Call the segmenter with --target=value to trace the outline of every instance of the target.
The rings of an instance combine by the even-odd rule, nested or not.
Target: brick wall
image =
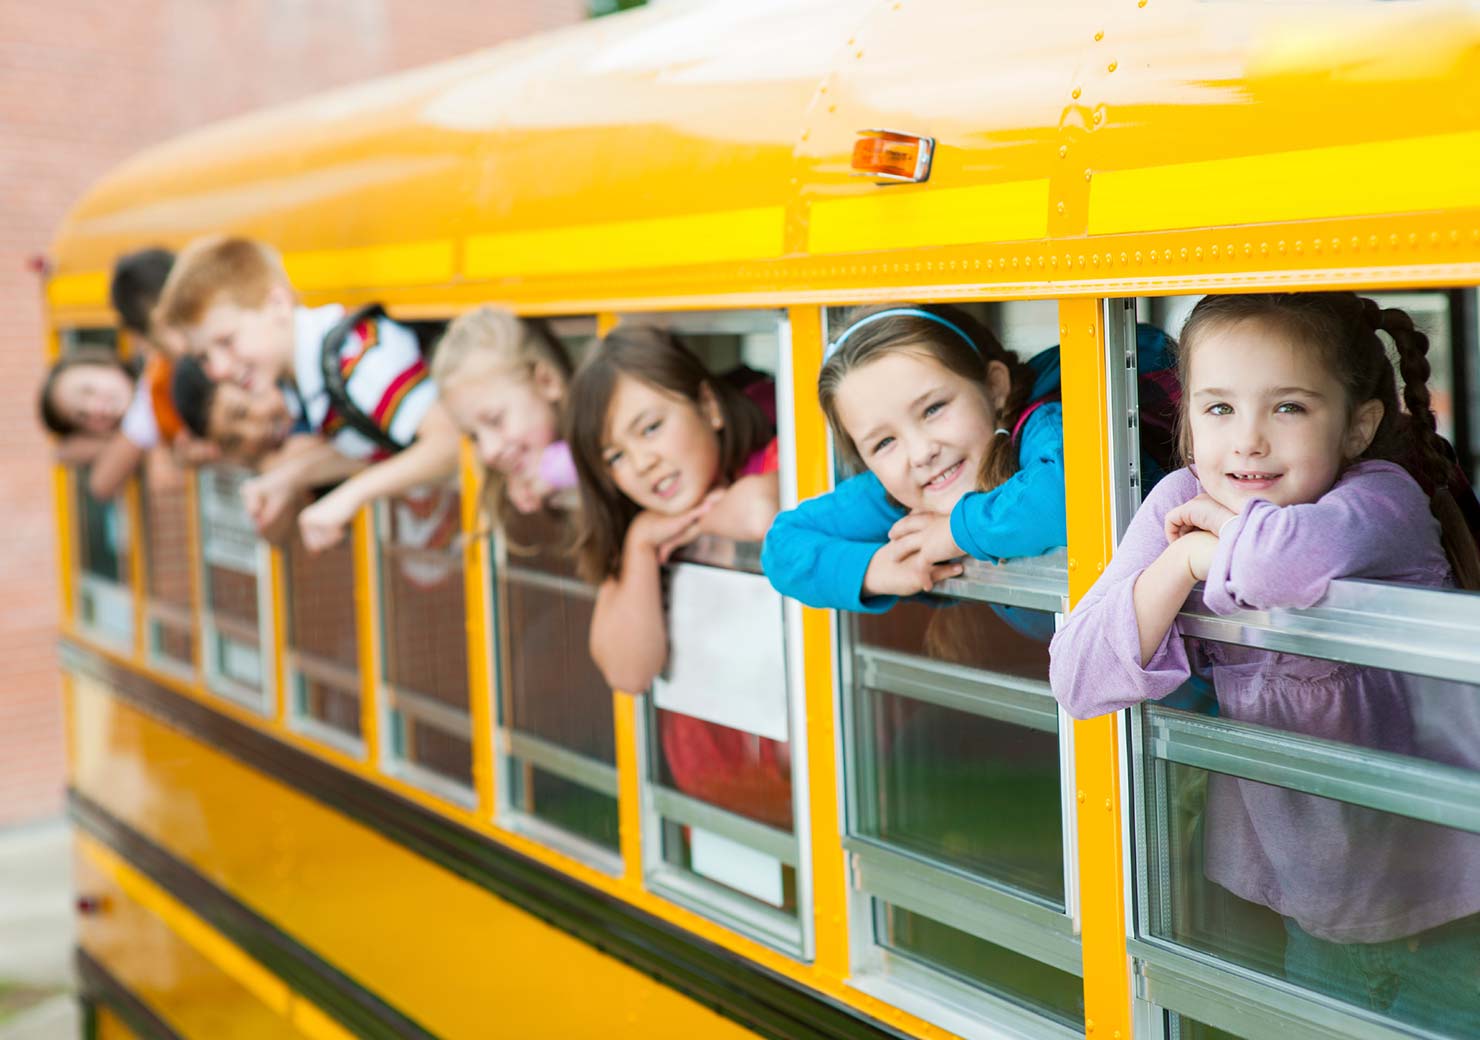
[[[47,441],[35,419],[35,392],[44,369],[39,285],[25,261],[48,245],[64,213],[91,183],[138,149],[203,123],[391,71],[412,67],[576,20],[584,14],[584,0],[127,0],[0,0],[0,311],[6,323],[0,338],[0,498],[6,536],[0,543],[0,826],[58,812],[64,780],[64,757],[55,646],[58,599]]]

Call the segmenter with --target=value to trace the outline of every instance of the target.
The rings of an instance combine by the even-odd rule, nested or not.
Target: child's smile
[[[1371,438],[1371,429],[1364,429],[1364,419],[1375,402],[1354,410],[1348,407],[1342,387],[1310,349],[1295,344],[1257,322],[1249,321],[1209,330],[1197,339],[1188,386],[1188,418],[1198,478],[1211,497],[1237,513],[1249,499],[1259,498],[1280,506],[1314,502],[1333,486],[1346,463],[1362,454]]]

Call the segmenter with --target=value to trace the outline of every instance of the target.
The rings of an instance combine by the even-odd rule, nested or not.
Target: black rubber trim
[[[569,934],[626,963],[751,1030],[775,1040],[906,1040],[909,1035],[767,968],[495,842],[424,807],[182,695],[148,677],[109,660],[73,640],[62,639],[63,666],[98,678],[114,693],[158,719],[317,800]],[[161,882],[179,893],[173,882]]]
[[[141,1040],[185,1040],[175,1030],[101,964],[79,947],[74,956],[84,1010],[83,1036],[95,1037],[97,1032],[96,1005],[104,1005],[118,1015]]]
[[[68,792],[71,818],[84,830],[106,844],[264,966],[359,1036],[434,1040],[434,1035],[266,920],[179,859],[74,789]]]

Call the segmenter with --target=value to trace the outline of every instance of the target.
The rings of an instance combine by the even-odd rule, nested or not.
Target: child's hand
[[[1219,544],[1216,535],[1201,529],[1195,529],[1183,535],[1175,544],[1185,553],[1188,568],[1194,580],[1200,581],[1206,580]]]
[[[296,497],[296,489],[291,481],[275,478],[271,472],[247,479],[241,486],[242,501],[245,509],[259,533],[270,527],[280,518]]]
[[[890,542],[904,542],[914,546],[920,554],[922,562],[933,564],[959,559],[965,554],[955,542],[951,532],[949,515],[927,512],[919,512],[907,515],[893,525],[889,531]]]
[[[628,532],[626,545],[640,547],[654,553],[659,563],[665,563],[677,549],[694,541],[702,532],[700,523],[724,493],[721,489],[708,494],[699,504],[683,513],[672,515],[662,514],[647,509],[634,518]]]
[[[779,508],[779,486],[775,474],[759,474],[741,478],[718,494],[713,506],[704,517],[701,526],[703,532],[740,541],[762,541]]]
[[[1172,509],[1166,515],[1164,524],[1167,540],[1172,542],[1195,531],[1202,531],[1217,536],[1223,524],[1237,515],[1207,494],[1203,493]]]
[[[518,477],[509,479],[505,487],[507,496],[517,512],[527,515],[538,512],[552,489],[538,476],[524,478]]]
[[[959,562],[929,563],[921,555],[916,541],[912,538],[889,541],[872,556],[863,581],[862,592],[865,596],[888,595],[906,597],[929,591],[938,583],[962,573],[963,565]]]
[[[315,553],[331,548],[343,538],[346,528],[353,519],[356,508],[348,499],[342,499],[331,493],[301,512],[298,519],[300,535],[306,549]]]
[[[195,437],[188,433],[180,433],[173,440],[172,447],[176,460],[183,466],[191,467],[217,461],[222,457],[218,444],[212,441]]]

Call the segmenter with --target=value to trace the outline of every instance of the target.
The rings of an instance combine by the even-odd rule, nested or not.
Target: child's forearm
[[[1133,599],[1139,636],[1141,667],[1146,667],[1162,643],[1196,582],[1188,562],[1187,542],[1179,540],[1170,544],[1138,577],[1133,588]]]
[[[111,499],[120,492],[143,458],[146,452],[121,433],[115,435],[102,450],[93,462],[89,477],[89,492],[95,498],[101,500]]]
[[[630,545],[625,548],[621,574],[603,583],[598,593],[590,633],[590,650],[594,661],[611,687],[629,693],[640,693],[647,689],[666,664],[668,649],[666,622],[662,600],[661,572],[656,550],[649,546]]]
[[[779,510],[779,484],[775,474],[763,474],[741,478],[727,490],[724,496],[705,517],[702,527],[710,533],[735,540],[759,542],[764,539]]]

